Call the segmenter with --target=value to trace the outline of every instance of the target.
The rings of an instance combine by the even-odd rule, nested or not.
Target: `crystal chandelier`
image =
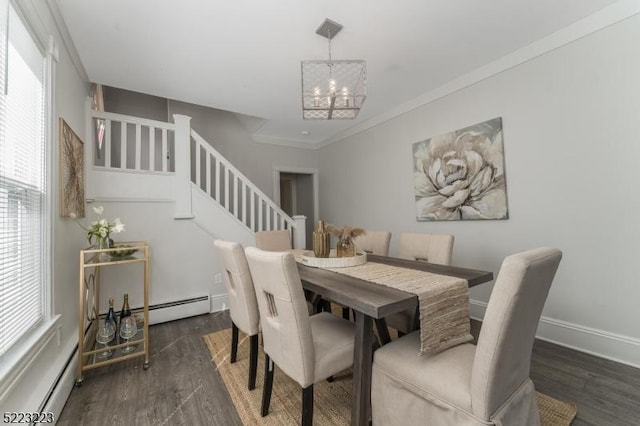
[[[303,119],[331,120],[336,119],[355,119],[366,98],[366,62],[362,60],[332,60],[331,53],[331,40],[343,27],[339,24],[326,18],[316,33],[328,39],[328,60],[301,61],[302,79],[302,95]]]

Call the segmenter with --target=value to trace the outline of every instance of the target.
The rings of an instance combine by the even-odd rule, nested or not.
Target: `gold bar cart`
[[[79,290],[78,342],[79,358],[77,369],[76,386],[82,385],[84,371],[105,366],[135,358],[144,357],[143,369],[149,369],[149,300],[150,278],[150,248],[146,241],[134,241],[132,242],[119,242],[116,247],[104,249],[89,248],[80,251]],[[100,268],[139,263],[143,266],[144,283],[143,308],[132,309],[132,313],[139,319],[142,312],[142,326],[136,335],[127,342],[109,345],[109,349],[113,350],[113,355],[108,359],[99,361],[97,354],[106,351],[96,345],[96,334],[101,316],[98,311],[100,288]],[[124,354],[120,351],[127,345],[138,345],[137,349],[130,353]]]

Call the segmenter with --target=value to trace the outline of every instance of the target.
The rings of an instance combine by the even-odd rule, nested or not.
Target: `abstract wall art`
[[[421,141],[413,144],[414,191],[416,208],[417,221],[433,221],[507,219],[508,213],[503,143],[502,120],[500,117]]]
[[[77,217],[85,217],[85,200],[84,187],[85,183],[84,174],[84,143],[61,117],[59,120],[60,131],[61,181],[61,215],[68,218],[72,213]]]

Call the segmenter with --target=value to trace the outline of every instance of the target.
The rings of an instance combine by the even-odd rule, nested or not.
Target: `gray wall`
[[[554,246],[564,251],[564,257],[549,296],[538,332],[542,337],[640,366],[640,312],[637,308],[640,292],[636,265],[640,238],[637,160],[640,156],[640,130],[638,116],[640,109],[640,16],[634,16],[471,86],[425,105],[384,123],[321,149],[319,157],[321,218],[329,222],[390,230],[392,234],[391,255],[396,254],[400,231],[455,234],[453,264],[497,272],[504,257],[512,253],[543,245]],[[507,185],[510,219],[501,221],[417,222],[415,218],[412,169],[412,143],[496,117],[503,117]],[[473,312],[481,315],[491,292],[491,284],[472,290]]]

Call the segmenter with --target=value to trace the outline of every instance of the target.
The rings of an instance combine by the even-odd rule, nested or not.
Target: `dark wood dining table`
[[[298,263],[298,268],[304,289],[322,297],[352,309],[355,313],[356,334],[355,338],[353,372],[353,393],[351,419],[351,425],[368,425],[370,418],[370,403],[373,345],[373,326],[376,325],[381,344],[389,343],[390,338],[384,317],[408,309],[415,309],[418,304],[418,297],[414,294],[324,269],[312,267]],[[420,270],[442,275],[452,276],[465,279],[471,287],[494,280],[492,272],[429,263],[368,254],[368,261],[406,268]]]

